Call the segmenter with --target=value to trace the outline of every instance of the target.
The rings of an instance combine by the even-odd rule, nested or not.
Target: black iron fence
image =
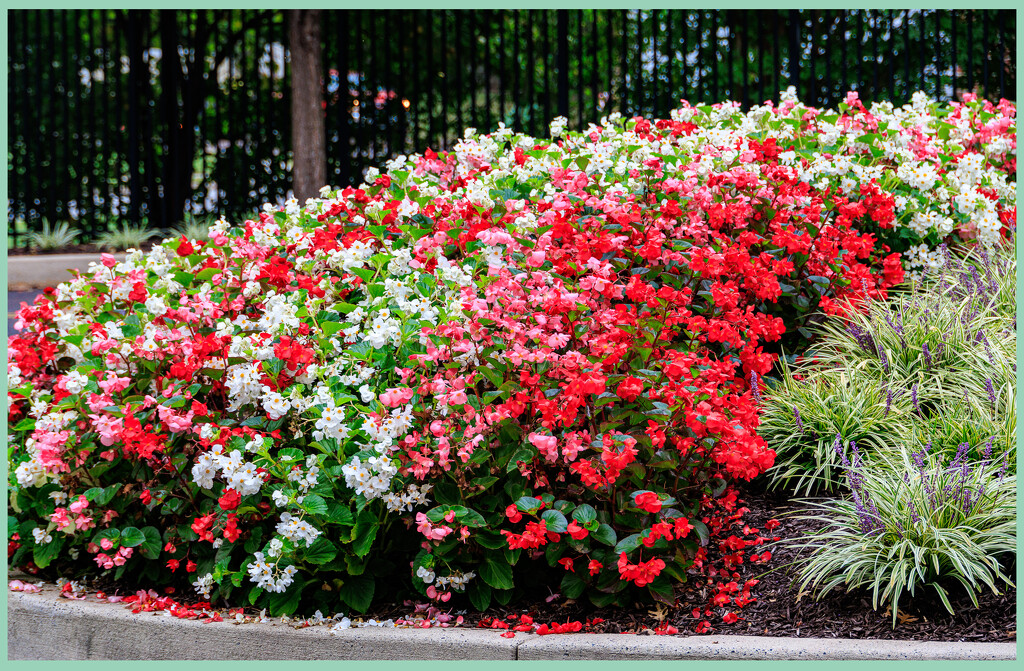
[[[692,102],[736,100],[747,106],[775,98],[790,85],[808,104],[830,106],[854,89],[867,101],[885,99],[901,105],[918,89],[944,101],[970,90],[988,98],[1012,97],[1016,84],[1015,12],[1007,10],[721,10],[465,10],[399,11],[323,11],[323,81],[330,183],[337,185],[359,182],[367,166],[380,166],[396,154],[449,147],[468,125],[485,131],[499,124],[541,135],[554,115],[567,116],[572,127],[583,127],[610,112],[663,116],[683,97]],[[289,72],[286,17],[279,11],[11,10],[9,16],[8,216],[10,244],[23,244],[25,230],[38,230],[41,220],[73,222],[88,239],[126,219],[162,229],[181,220],[186,213],[245,216],[264,202],[285,198],[290,187]]]

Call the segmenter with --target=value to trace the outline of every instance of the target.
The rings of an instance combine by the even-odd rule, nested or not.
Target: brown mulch
[[[1016,588],[1007,588],[1000,596],[988,591],[978,595],[979,607],[975,608],[967,594],[950,587],[950,600],[956,614],[949,614],[938,598],[919,592],[912,602],[904,597],[894,629],[891,609],[872,610],[869,591],[847,593],[838,588],[817,601],[810,595],[800,596],[793,563],[797,553],[779,543],[766,546],[773,554],[768,564],[741,566],[739,584],[752,578],[760,581],[750,592],[757,600],[740,610],[716,608],[712,617],[693,618],[693,608],[706,609],[710,592],[696,580],[684,587],[676,608],[667,612],[654,606],[631,608],[594,608],[589,602],[564,599],[539,599],[513,608],[490,608],[485,614],[456,610],[451,613],[464,616],[464,626],[475,626],[484,618],[498,618],[515,625],[508,616],[528,614],[538,623],[563,623],[597,618],[605,620],[584,629],[589,632],[653,634],[658,625],[673,624],[681,635],[695,635],[695,627],[701,620],[709,620],[713,628],[705,633],[800,638],[825,638],[979,642],[1016,641]],[[778,519],[782,524],[772,532],[784,541],[814,530],[814,523],[795,519],[805,512],[818,512],[807,505],[769,494],[745,492],[741,497],[749,510],[743,522],[760,529],[768,519]],[[407,606],[376,608],[365,616],[382,620],[402,616],[410,610]],[[736,612],[741,619],[731,625],[722,621],[722,615],[727,609]]]

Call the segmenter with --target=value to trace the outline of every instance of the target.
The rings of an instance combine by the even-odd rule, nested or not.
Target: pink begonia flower
[[[101,253],[101,259],[102,265],[108,268],[113,268],[117,263],[117,259],[112,255],[108,253]]]
[[[126,563],[126,559],[120,554],[116,554],[112,559],[113,564],[116,566],[121,566]]]
[[[387,407],[397,407],[406,403],[411,399],[415,392],[410,388],[392,388],[387,390],[379,396],[379,400]]]
[[[90,393],[87,399],[87,404],[92,412],[97,413],[110,406],[114,405],[112,398],[106,394],[96,394]]]
[[[95,429],[100,436],[100,441],[103,445],[108,447],[120,442],[123,429],[123,419],[114,417],[107,416],[89,415]]]
[[[77,530],[85,530],[94,527],[95,525],[92,517],[88,517],[83,515],[79,515],[75,520],[75,525]]]
[[[103,538],[100,543],[100,547],[104,550],[110,550],[113,546],[112,541],[108,538]]]
[[[529,441],[543,454],[548,461],[554,461],[558,458],[557,442],[557,438],[535,433],[530,433],[528,437]]]
[[[185,415],[176,414],[173,410],[162,406],[157,406],[158,413],[161,420],[172,433],[179,433],[189,430],[193,424],[192,419],[194,414],[191,410]]]
[[[454,405],[464,405],[468,402],[468,398],[466,394],[463,390],[456,390],[450,394],[448,399],[448,403]]]
[[[417,526],[417,531],[421,533],[431,540],[441,540],[453,531],[451,528],[446,526],[434,527],[423,512],[419,512],[416,517]]]
[[[80,495],[78,499],[68,507],[74,514],[79,514],[85,509],[89,506],[89,502],[84,495]]]
[[[97,383],[99,387],[109,394],[110,394],[125,390],[130,384],[132,380],[128,377],[119,377],[113,373],[109,373],[106,379]]]

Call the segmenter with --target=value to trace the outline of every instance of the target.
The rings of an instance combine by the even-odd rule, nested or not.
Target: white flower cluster
[[[397,474],[398,470],[389,457],[385,456],[369,457],[365,462],[354,456],[351,461],[343,466],[342,471],[347,485],[354,490],[357,495],[362,494],[368,499],[380,498],[389,492],[392,478]]]
[[[471,572],[455,574],[448,576],[436,577],[435,572],[422,566],[417,569],[416,575],[427,584],[435,583],[437,587],[442,588],[450,586],[456,591],[463,591],[467,582],[476,576],[475,572]]]
[[[284,416],[292,407],[291,402],[282,396],[279,392],[273,391],[268,387],[262,387],[263,392],[262,401],[262,405],[271,420],[277,420]]]
[[[299,541],[303,541],[307,547],[314,542],[321,532],[308,523],[294,517],[288,512],[281,513],[281,520],[276,527],[277,532],[297,545]]]
[[[31,458],[23,462],[16,467],[15,472],[16,478],[19,485],[26,488],[31,487],[39,487],[45,484],[49,479],[49,475],[44,466],[37,452],[29,447]]]
[[[275,333],[297,329],[299,325],[299,320],[297,316],[298,306],[290,302],[287,294],[281,296],[270,291],[264,305],[262,314],[257,322],[258,327],[262,332]]]
[[[321,408],[321,417],[314,422],[316,429],[313,433],[314,440],[319,441],[329,437],[342,443],[348,439],[350,432],[344,409],[336,406],[333,401]]]
[[[249,564],[248,571],[251,581],[257,584],[257,586],[273,593],[282,593],[291,585],[294,579],[294,575],[297,571],[294,565],[290,565],[281,570],[277,569],[277,563],[272,565],[267,563],[263,552],[254,552],[255,561]]]
[[[245,405],[255,402],[262,391],[261,374],[259,362],[246,363],[234,365],[229,368],[223,382],[227,390],[229,403],[228,410],[233,412]]]
[[[196,581],[192,583],[197,593],[205,598],[209,598],[213,583],[213,577],[211,573],[206,574],[198,577]]]
[[[51,535],[44,529],[38,527],[33,529],[32,533],[36,544],[38,545],[49,544],[53,540]]]
[[[287,477],[288,480],[295,483],[301,492],[306,492],[317,484],[318,479],[318,475],[320,471],[316,455],[309,455],[306,460],[306,469],[305,473],[300,467],[296,466],[289,473]]]
[[[203,489],[212,489],[214,485],[214,480],[219,471],[227,481],[228,486],[244,496],[255,494],[259,492],[264,481],[258,472],[255,464],[244,460],[240,451],[234,450],[228,455],[223,454],[221,446],[217,445],[213,451],[200,454],[193,465],[192,474],[194,482]]]
[[[402,511],[412,511],[415,506],[427,505],[429,502],[428,494],[432,488],[432,485],[426,484],[419,486],[415,484],[410,484],[406,491],[397,493],[389,492],[384,495],[383,499],[389,511],[393,512]]]

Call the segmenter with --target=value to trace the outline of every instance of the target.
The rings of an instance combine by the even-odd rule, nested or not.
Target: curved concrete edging
[[[7,256],[7,277],[9,286],[24,286],[40,289],[53,286],[73,278],[70,270],[85,271],[90,262],[100,263],[100,256],[96,254],[52,254],[50,255],[20,256]],[[124,252],[113,254],[120,262],[127,256]]]
[[[979,643],[777,638],[727,635],[715,636],[662,636],[582,634],[540,636],[520,633],[510,639],[501,637],[497,631],[465,628],[402,629],[373,627],[347,629],[332,635],[325,626],[296,629],[282,622],[237,625],[230,622],[210,623],[179,619],[160,613],[134,614],[121,604],[61,599],[53,586],[46,586],[41,593],[8,592],[8,660],[140,660],[144,659],[275,660],[725,660],[1016,660],[1016,643]]]

